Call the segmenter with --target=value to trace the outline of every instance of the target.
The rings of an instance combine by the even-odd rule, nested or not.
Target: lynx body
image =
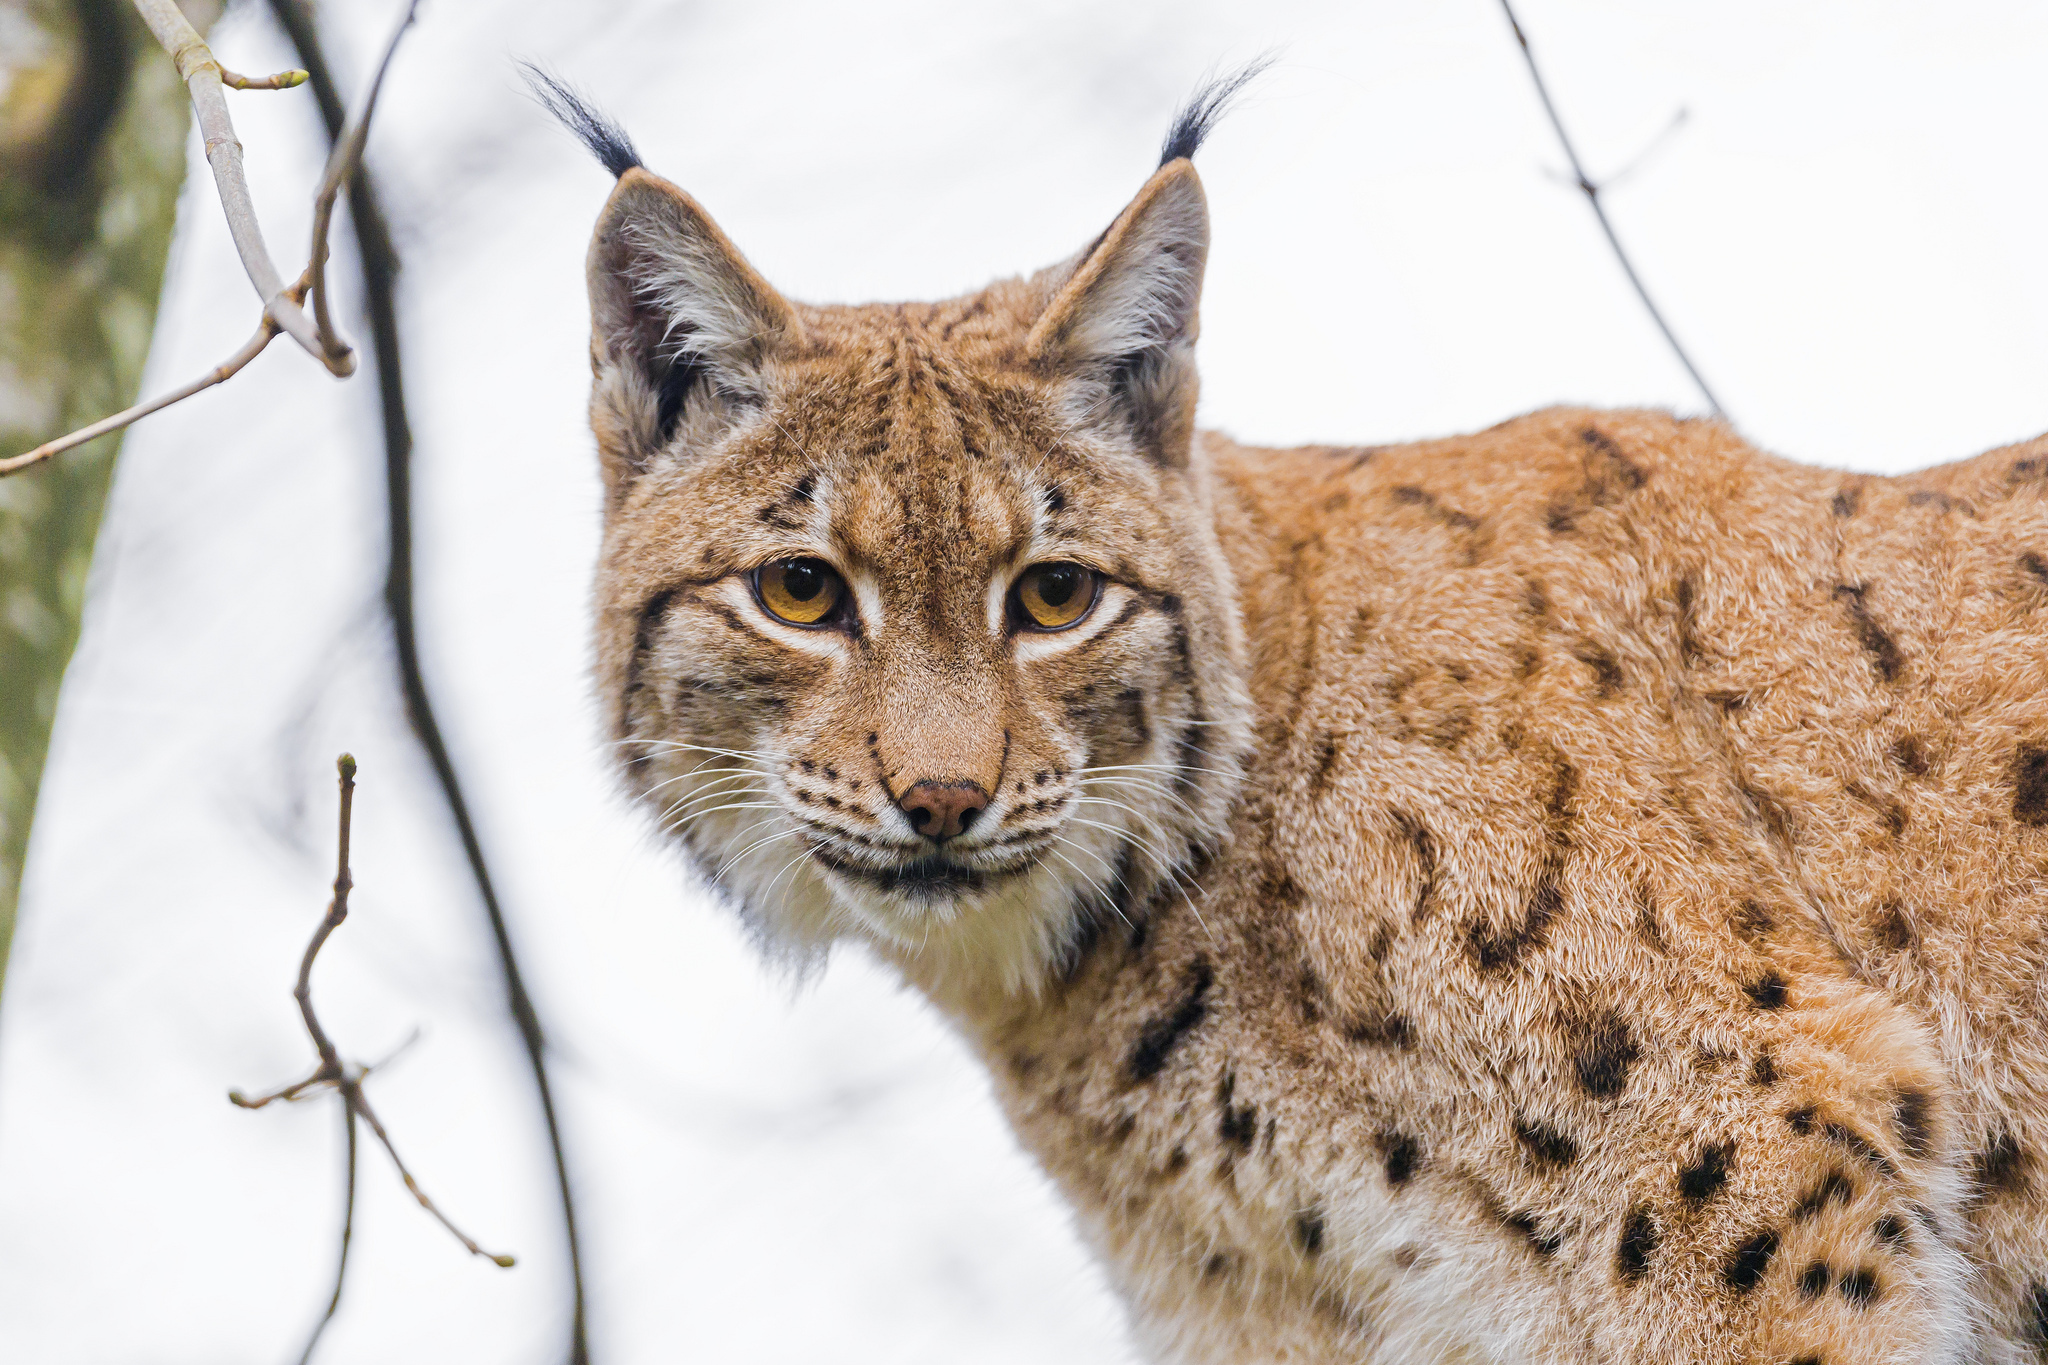
[[[626,782],[772,952],[803,959],[854,938],[930,997],[985,1059],[1016,1132],[1057,1182],[1130,1305],[1136,1339],[1156,1361],[1986,1362],[2048,1360],[2048,439],[1898,480],[1818,471],[1760,454],[1723,425],[1643,412],[1544,411],[1473,436],[1395,448],[1250,449],[1194,430],[1193,346],[1208,219],[1189,156],[1218,103],[1211,93],[1178,122],[1159,171],[1102,237],[1065,264],[943,304],[813,308],[781,299],[683,192],[642,170],[621,133],[555,88],[560,111],[620,178],[591,246],[593,408],[608,497],[596,602],[598,674]]]

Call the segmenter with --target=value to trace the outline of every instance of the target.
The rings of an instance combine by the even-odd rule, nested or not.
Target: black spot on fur
[[[1757,1055],[1750,1072],[1750,1080],[1752,1084],[1768,1087],[1776,1084],[1779,1079],[1779,1074],[1774,1058],[1770,1052],[1766,1051]]]
[[[1873,1236],[1892,1251],[1904,1253],[1910,1251],[1908,1229],[1905,1220],[1896,1215],[1888,1214],[1877,1220],[1873,1227]]]
[[[1742,989],[1756,1008],[1764,1010],[1775,1010],[1783,1007],[1787,1002],[1787,986],[1783,977],[1773,969],[1765,973],[1755,981],[1745,984]]]
[[[1400,1012],[1387,1011],[1356,1019],[1345,1026],[1344,1033],[1349,1040],[1359,1044],[1389,1046],[1405,1050],[1414,1047],[1413,1023]]]
[[[1217,1098],[1219,1109],[1219,1135],[1226,1144],[1244,1152],[1249,1152],[1256,1135],[1258,1118],[1256,1106],[1249,1103],[1240,1106],[1232,1104],[1235,1082],[1234,1073],[1225,1072],[1219,1084]]]
[[[1647,1271],[1649,1260],[1657,1247],[1658,1235],[1647,1205],[1638,1204],[1632,1208],[1624,1222],[1617,1249],[1617,1273],[1626,1281],[1640,1280]]]
[[[1639,1050],[1626,1023],[1617,1012],[1607,1011],[1585,1025],[1574,1059],[1575,1069],[1580,1087],[1595,1098],[1608,1098],[1620,1093],[1625,1087],[1631,1068],[1639,1056]]]
[[[642,164],[636,149],[623,128],[571,87],[548,74],[532,63],[521,62],[520,66],[533,97],[583,143],[586,147],[615,178]]]
[[[1739,1293],[1746,1293],[1754,1288],[1762,1279],[1779,1246],[1779,1236],[1776,1231],[1767,1229],[1752,1236],[1740,1245],[1723,1268],[1722,1274],[1725,1282]]]
[[[1796,1222],[1806,1221],[1817,1215],[1831,1203],[1847,1203],[1854,1197],[1855,1187],[1847,1175],[1839,1170],[1832,1170],[1800,1198],[1791,1211],[1791,1217]]]
[[[1593,671],[1594,697],[1601,699],[1611,698],[1620,692],[1625,683],[1625,675],[1618,659],[1607,647],[1591,640],[1583,640],[1573,647],[1573,655]]]
[[[1914,947],[1918,936],[1903,904],[1896,900],[1886,901],[1880,908],[1871,925],[1873,936],[1880,945],[1894,952],[1904,952]]]
[[[1311,1256],[1319,1254],[1323,1247],[1325,1235],[1325,1219],[1319,1207],[1312,1206],[1296,1213],[1292,1221],[1292,1231],[1295,1243],[1304,1255]]]
[[[1822,1261],[1814,1261],[1809,1264],[1802,1273],[1798,1285],[1799,1292],[1804,1298],[1815,1299],[1825,1294],[1831,1285],[1832,1273],[1829,1267]]]
[[[2014,787],[2013,814],[2021,823],[2032,826],[2048,826],[2048,744],[2026,744],[2019,748],[2012,763],[2010,776]]]
[[[1839,1290],[1845,1300],[1858,1309],[1867,1308],[1880,1297],[1880,1285],[1874,1272],[1868,1268],[1859,1268],[1844,1275],[1839,1284]]]
[[[1555,859],[1546,861],[1524,907],[1521,923],[1497,928],[1488,920],[1477,920],[1468,931],[1468,942],[1474,962],[1481,972],[1492,973],[1512,967],[1547,941],[1549,928],[1563,909],[1563,893],[1558,881],[1560,870]]]
[[[1692,1164],[1681,1170],[1678,1183],[1680,1195],[1688,1201],[1699,1202],[1708,1199],[1726,1184],[1732,1147],[1727,1144],[1711,1144],[1702,1149]]]
[[[1148,1081],[1159,1073],[1178,1044],[1203,1021],[1207,1009],[1206,996],[1213,983],[1213,971],[1207,957],[1197,956],[1188,971],[1181,999],[1170,1013],[1154,1020],[1141,1033],[1128,1057],[1127,1072],[1133,1084]]]
[[[2027,1182],[2027,1158],[2010,1130],[2002,1130],[1994,1135],[1973,1161],[1972,1180],[1979,1197],[1994,1194],[2013,1194],[2023,1189]]]
[[[1909,1156],[1917,1159],[1927,1156],[1933,1146],[1932,1101],[1927,1092],[1913,1087],[1901,1092],[1894,1103],[1894,1120],[1900,1136],[1901,1146]]]
[[[1271,64],[1272,56],[1261,56],[1229,75],[1216,77],[1204,83],[1181,108],[1170,127],[1162,147],[1159,165],[1163,167],[1175,160],[1192,157],[1206,139],[1216,122],[1244,87],[1262,73]]]
[[[1377,1141],[1384,1158],[1386,1179],[1389,1186],[1397,1189],[1408,1183],[1421,1163],[1423,1154],[1418,1139],[1392,1130],[1378,1134]]]
[[[1739,903],[1729,916],[1731,925],[1744,937],[1754,941],[1767,936],[1775,926],[1775,920],[1768,907],[1754,899],[1745,899]]]
[[[1513,1127],[1516,1139],[1538,1165],[1553,1169],[1560,1169],[1573,1163],[1578,1157],[1577,1144],[1571,1137],[1543,1123],[1518,1119]]]
[[[1845,585],[1835,586],[1833,596],[1847,608],[1852,626],[1863,649],[1870,654],[1873,667],[1882,681],[1891,683],[1897,680],[1904,667],[1904,656],[1892,638],[1870,614],[1866,601],[1869,584]]]

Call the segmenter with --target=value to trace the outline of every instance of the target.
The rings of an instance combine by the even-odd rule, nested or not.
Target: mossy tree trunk
[[[0,455],[13,455],[132,404],[149,344],[184,172],[189,110],[183,85],[125,0],[0,0]],[[120,438],[117,433],[0,482],[0,979],[14,927],[22,868],[63,672],[77,640],[88,570]],[[202,30],[219,10],[208,0],[183,6]]]

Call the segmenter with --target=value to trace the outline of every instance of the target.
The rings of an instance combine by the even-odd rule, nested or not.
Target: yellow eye
[[[757,597],[767,611],[781,621],[798,626],[816,626],[826,622],[845,597],[846,585],[840,574],[820,559],[800,557],[774,561],[755,570],[754,583]]]
[[[1018,623],[1028,629],[1051,631],[1063,629],[1080,621],[1093,606],[1099,593],[1100,577],[1095,571],[1075,563],[1061,562],[1032,566],[1022,575],[1013,591]]]

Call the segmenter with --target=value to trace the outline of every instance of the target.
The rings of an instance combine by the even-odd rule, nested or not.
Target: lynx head
[[[644,170],[622,133],[560,86],[539,77],[540,94],[619,177],[589,248],[594,428],[607,495],[596,585],[597,674],[627,785],[769,947],[804,958],[851,934],[867,941],[935,993],[1033,990],[1096,924],[1136,918],[1177,886],[1225,828],[1249,727],[1233,586],[1212,527],[1207,475],[1195,432],[1197,307],[1209,235],[1204,195],[1189,156],[1239,78],[1207,89],[1178,120],[1159,169],[1098,240],[1064,263],[945,303],[811,307],[779,296],[688,194]]]

